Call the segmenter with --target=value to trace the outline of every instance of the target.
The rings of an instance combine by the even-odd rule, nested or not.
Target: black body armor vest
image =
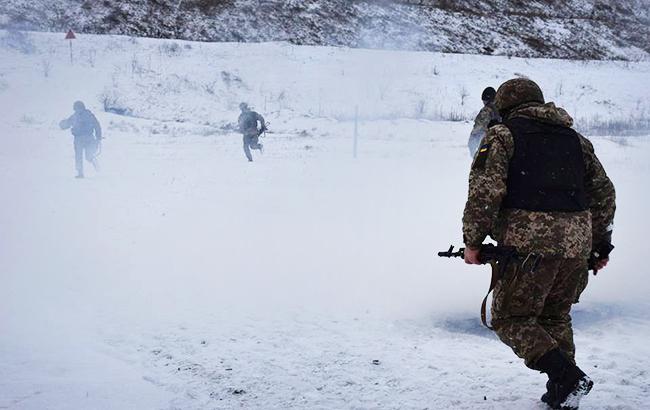
[[[585,165],[579,136],[573,129],[524,118],[514,118],[504,122],[513,135],[514,141],[514,154],[509,165],[507,185],[507,194],[503,201],[503,207],[545,212],[557,211],[566,212],[573,212],[587,210],[588,206],[584,184]]]

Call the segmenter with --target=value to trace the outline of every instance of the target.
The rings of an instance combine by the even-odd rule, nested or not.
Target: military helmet
[[[73,105],[73,110],[76,112],[85,110],[85,106],[83,102],[81,101],[75,101]]]
[[[517,78],[506,81],[498,89],[495,98],[495,105],[501,116],[504,116],[509,111],[518,106],[526,103],[533,102],[544,103],[545,101],[540,87],[532,80],[525,78]]]
[[[488,87],[483,90],[481,97],[482,101],[491,102],[492,100],[493,102],[496,95],[496,90],[492,87]]]

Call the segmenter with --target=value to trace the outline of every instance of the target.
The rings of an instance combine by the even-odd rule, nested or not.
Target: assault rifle
[[[520,254],[514,246],[499,246],[491,244],[482,244],[479,251],[479,263],[484,264],[489,263],[492,267],[492,276],[489,289],[483,300],[481,308],[481,321],[486,328],[493,329],[487,323],[486,305],[489,295],[503,275],[507,266],[513,262],[520,263],[521,269],[525,269],[531,272],[535,271],[542,257],[541,255],[531,253],[527,254]],[[454,251],[454,246],[450,245],[449,250],[438,252],[438,257],[457,258],[464,258],[464,254],[465,248],[459,248],[458,251]]]
[[[264,124],[263,122],[261,129],[259,129],[258,134],[259,137],[266,137],[266,131],[268,131],[268,128],[270,124],[270,122],[265,122]]]
[[[484,244],[480,246],[479,257],[479,262],[482,264],[493,262],[506,262],[511,260],[520,256],[515,247],[509,246],[496,246],[492,244]],[[439,257],[456,258],[464,258],[464,254],[465,248],[459,248],[459,250],[454,253],[454,246],[450,244],[450,248],[446,251],[437,252]]]

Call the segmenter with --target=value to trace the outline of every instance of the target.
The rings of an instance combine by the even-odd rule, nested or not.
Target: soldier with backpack
[[[238,119],[238,126],[240,131],[243,135],[243,144],[244,152],[249,162],[253,161],[250,149],[256,149],[263,153],[263,144],[259,143],[259,137],[266,129],[265,120],[261,115],[251,109],[246,103],[242,102],[239,107],[241,111],[241,113]]]

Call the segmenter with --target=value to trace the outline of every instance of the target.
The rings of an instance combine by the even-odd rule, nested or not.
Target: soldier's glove
[[[615,247],[610,242],[604,242],[595,247],[591,252],[588,262],[588,269],[594,271],[594,276],[598,271],[596,268],[596,263],[601,260],[608,259],[611,252]]]

